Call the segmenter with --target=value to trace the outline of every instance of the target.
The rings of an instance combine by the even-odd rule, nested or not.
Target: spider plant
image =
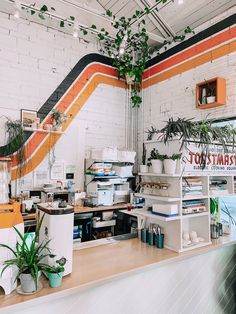
[[[41,244],[38,244],[39,233],[42,223],[44,216],[42,216],[36,229],[35,236],[30,244],[28,242],[28,234],[22,234],[18,229],[14,227],[14,229],[19,237],[20,241],[17,241],[15,249],[14,249],[9,246],[5,244],[0,244],[0,247],[8,249],[12,254],[13,257],[11,259],[7,260],[3,263],[4,266],[2,270],[1,276],[5,270],[9,267],[16,266],[18,270],[15,281],[20,278],[22,281],[21,274],[30,274],[35,284],[36,291],[38,287],[38,279],[40,270],[44,270],[49,266],[42,262],[45,257],[49,256],[53,257],[48,247],[50,240],[42,242]]]

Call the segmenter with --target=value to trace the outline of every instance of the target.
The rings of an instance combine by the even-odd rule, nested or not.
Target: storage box
[[[135,161],[136,152],[132,151],[118,151],[118,161],[123,162],[127,162],[134,163]]]
[[[131,166],[121,166],[113,165],[113,169],[116,173],[117,176],[122,177],[129,177],[133,176],[132,170],[133,172],[133,168],[132,164]]]
[[[112,219],[113,217],[114,212],[112,211],[105,211],[103,212],[102,213],[102,220],[104,221],[108,221]]]
[[[166,215],[174,215],[178,214],[178,205],[176,204],[153,204],[153,205],[152,209],[153,213],[158,213]]]
[[[118,152],[117,148],[113,147],[104,147],[106,148],[96,149],[92,149],[91,152],[91,158],[95,160],[108,161],[117,161],[118,159]]]

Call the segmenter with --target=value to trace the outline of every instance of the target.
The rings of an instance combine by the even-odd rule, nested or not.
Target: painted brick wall
[[[144,104],[144,129],[148,128],[152,125],[160,129],[169,117],[181,117],[203,119],[208,115],[212,118],[217,118],[228,117],[236,115],[236,53],[232,53],[223,57],[180,74],[153,86],[144,92],[145,101]],[[227,105],[220,107],[207,110],[200,110],[196,108],[195,95],[196,84],[200,82],[218,76],[226,79],[227,97]]]
[[[6,120],[3,116],[9,116],[13,119],[20,119],[20,109],[23,108],[27,109],[38,110],[79,60],[85,55],[92,52],[96,52],[96,46],[90,43],[88,44],[63,33],[22,19],[17,20],[7,13],[0,12],[0,96],[0,133],[0,145],[4,144],[4,130],[3,126]],[[125,147],[125,93],[122,89],[99,85],[97,89],[80,112],[73,123],[78,123],[82,120],[86,122],[86,147],[110,145],[115,145],[121,147]]]
[[[181,117],[203,119],[208,115],[212,118],[222,118],[236,116],[236,52],[235,52],[203,65],[199,66],[152,86],[144,91],[144,100],[143,109],[139,116],[139,137],[141,140],[143,136],[146,139],[145,131],[153,125],[158,128],[161,128],[169,117]],[[225,78],[227,87],[227,105],[222,107],[206,110],[202,110],[196,109],[196,105],[195,101],[196,95],[196,84],[200,82],[217,76]],[[197,33],[207,28],[233,14],[236,13],[236,7],[234,7],[213,19],[205,23],[194,31]]]

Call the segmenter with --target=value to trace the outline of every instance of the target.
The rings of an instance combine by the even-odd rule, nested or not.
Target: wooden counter
[[[105,211],[118,210],[127,209],[127,206],[130,205],[125,203],[123,204],[119,204],[111,206],[105,206],[91,207],[87,207],[75,206],[74,210],[75,214],[85,213],[89,213],[99,211]],[[27,214],[29,215],[23,216],[24,221],[25,220],[32,220],[36,218],[35,212],[31,214]]]
[[[143,243],[137,239],[133,239],[121,241],[117,241],[104,245],[74,251],[73,269],[73,273],[67,276],[63,280],[63,285],[59,288],[49,288],[46,278],[42,280],[43,284],[43,289],[34,295],[28,296],[23,296],[14,292],[10,295],[6,296],[0,293],[0,313],[4,313],[4,307],[12,306],[14,310],[22,310],[27,307],[49,301],[55,300],[62,297],[101,285],[117,278],[127,277],[128,275],[133,274],[164,265],[175,262],[220,248],[227,245],[231,245],[236,243],[236,232],[232,235],[215,240],[213,244],[202,248],[179,254],[167,249],[158,249]]]

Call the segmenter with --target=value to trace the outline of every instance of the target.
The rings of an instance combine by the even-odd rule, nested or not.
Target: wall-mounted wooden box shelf
[[[220,78],[218,77],[208,80],[206,80],[196,85],[196,107],[199,109],[207,109],[216,107],[226,105],[226,82],[224,78]],[[211,99],[207,96],[211,96],[214,95],[215,99]]]

